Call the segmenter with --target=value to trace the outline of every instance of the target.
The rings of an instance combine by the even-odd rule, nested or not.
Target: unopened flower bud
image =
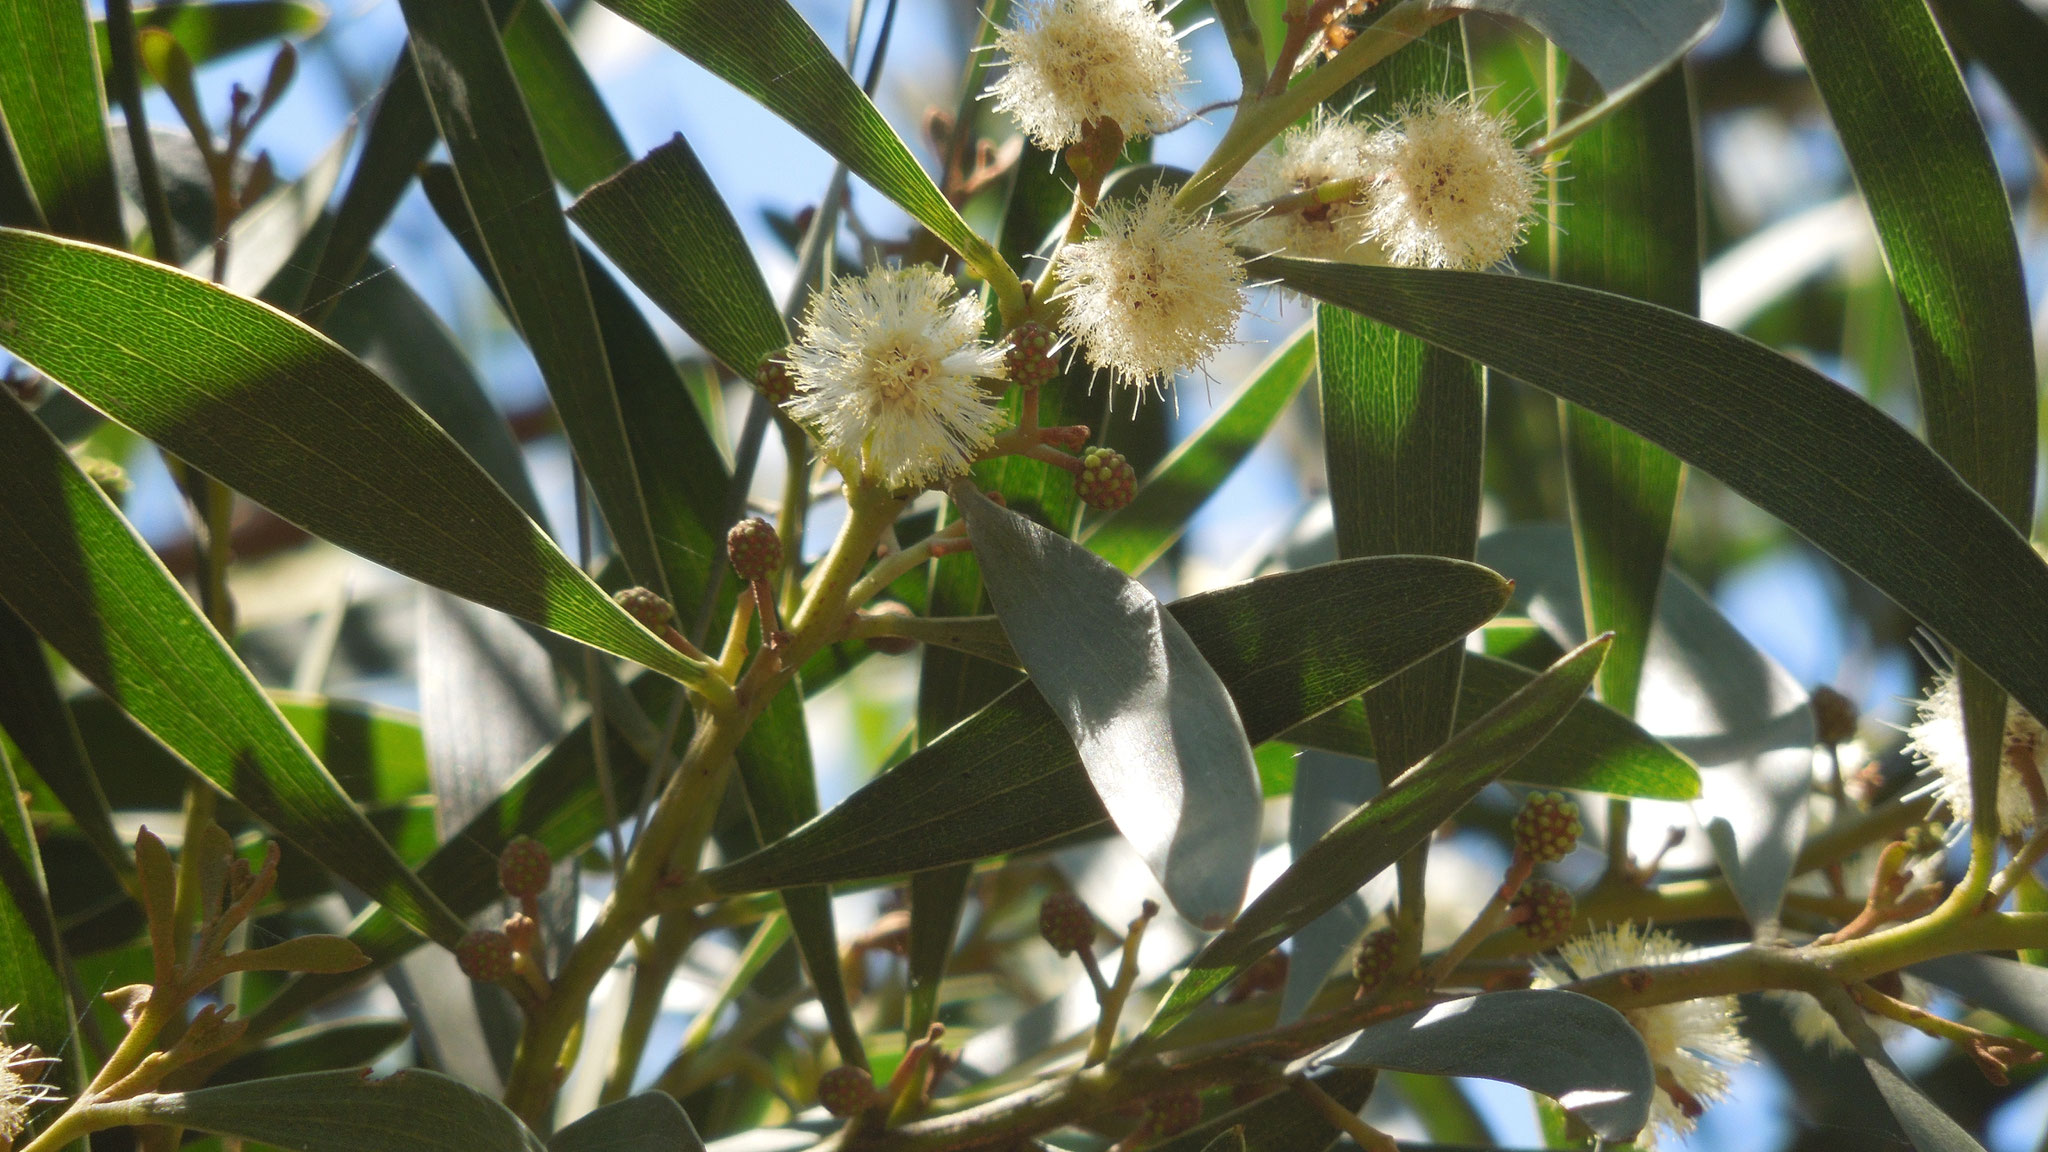
[[[1043,385],[1057,377],[1059,369],[1053,351],[1058,337],[1051,330],[1034,322],[1028,322],[1012,330],[1004,353],[1007,377],[1011,381],[1026,387]]]
[[[780,569],[783,561],[781,544],[773,526],[759,516],[740,521],[728,532],[727,547],[733,571],[743,580],[752,581],[767,578]]]
[[[1120,451],[1104,448],[1089,448],[1082,457],[1082,468],[1075,480],[1075,492],[1086,505],[1100,511],[1114,511],[1128,505],[1134,497],[1137,479],[1135,471]]]
[[[513,972],[513,949],[510,939],[505,933],[491,930],[475,930],[465,935],[455,947],[454,953],[459,968],[465,976],[480,983],[493,983],[507,978]]]
[[[506,844],[499,856],[499,876],[502,889],[507,895],[520,900],[537,899],[550,883],[553,862],[547,849],[538,841],[526,836],[518,836]]]
[[[614,602],[645,627],[656,632],[671,624],[676,616],[673,607],[668,601],[649,589],[637,586],[624,589],[612,595]]]
[[[1513,820],[1512,829],[1516,854],[1538,862],[1555,862],[1570,854],[1576,846],[1582,829],[1577,805],[1559,792],[1538,792],[1531,794]]]
[[[1397,958],[1400,945],[1399,933],[1391,928],[1383,928],[1368,934],[1360,944],[1352,971],[1362,991],[1370,991],[1378,987],[1390,973]]]
[[[1527,883],[1512,904],[1513,916],[1519,923],[1524,934],[1539,948],[1548,948],[1562,942],[1569,935],[1575,911],[1574,897],[1569,889],[1554,881],[1538,878]]]
[[[790,361],[782,355],[776,354],[763,359],[756,371],[754,383],[757,388],[770,402],[779,406],[793,399],[796,394],[796,382]]]
[[[840,1065],[821,1076],[818,1085],[819,1102],[833,1115],[842,1118],[853,1116],[872,1106],[875,1101],[875,1085],[871,1074],[867,1069],[852,1065]]]
[[[1096,932],[1094,916],[1079,899],[1070,893],[1058,892],[1047,897],[1041,905],[1039,925],[1041,935],[1061,956],[1092,947]]]
[[[1859,717],[1857,707],[1848,697],[1826,685],[1813,689],[1809,703],[1815,721],[1817,738],[1824,744],[1837,745],[1847,743],[1856,737]]]

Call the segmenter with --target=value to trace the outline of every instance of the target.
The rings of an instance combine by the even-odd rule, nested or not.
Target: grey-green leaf
[[[1433,0],[1433,7],[1494,12],[1516,18],[1544,35],[1592,73],[1609,95],[1650,78],[1677,59],[1707,33],[1722,9],[1718,0],[1456,0]]]
[[[379,1080],[357,1070],[315,1073],[246,1082],[182,1093],[158,1093],[141,1096],[128,1104],[143,1122],[176,1125],[267,1144],[294,1152],[546,1152],[546,1146],[499,1102],[447,1077],[424,1070],[407,1070]]]
[[[1642,1037],[1620,1012],[1597,1000],[1563,989],[1523,989],[1485,994],[1447,1002],[1364,1029],[1346,1048],[1322,1062],[1343,1066],[1365,1066],[1442,1076],[1467,1076],[1509,1082],[1553,1098],[1605,1141],[1629,1141],[1646,1124],[1656,1087],[1655,1074]]]
[[[1110,818],[1151,869],[1182,917],[1211,930],[1226,924],[1241,905],[1257,848],[1262,802],[1252,752],[1229,692],[1186,633],[1145,588],[1087,549],[993,503],[966,481],[951,490],[967,524],[987,593],[1032,681],[1065,727]]]
[[[1656,616],[1647,645],[1636,709],[1642,724],[1701,764],[1701,797],[1694,809],[1747,917],[1760,928],[1774,921],[1804,833],[1815,733],[1804,689],[1770,657],[1754,648],[1690,581],[1668,570],[1656,599]],[[1578,570],[1569,533],[1562,525],[1517,525],[1482,540],[1481,556],[1514,579],[1533,616],[1567,644],[1581,636]]]
[[[594,1110],[556,1133],[548,1142],[548,1152],[703,1152],[704,1146],[685,1112],[673,1098],[660,1092],[646,1092]]]
[[[1015,851],[1093,826],[1107,818],[1059,720],[1036,689],[1020,684],[817,819],[760,852],[706,874],[718,891],[733,892],[893,875]],[[1269,577],[1176,602],[1168,607],[1230,689],[1248,737],[1258,742],[1332,707],[1462,636],[1496,612],[1508,589],[1496,575],[1475,565],[1441,558],[1394,557],[1338,563]]]

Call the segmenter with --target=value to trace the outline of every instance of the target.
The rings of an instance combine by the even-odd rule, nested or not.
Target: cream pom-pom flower
[[[1623,1013],[1643,1040],[1657,1075],[1658,1090],[1650,1111],[1650,1122],[1635,1146],[1651,1150],[1660,1134],[1683,1135],[1691,1130],[1704,1106],[1727,1096],[1730,1081],[1724,1066],[1749,1061],[1751,1048],[1738,1029],[1740,1013],[1734,996],[1715,996],[1636,1009]],[[1632,922],[1579,936],[1558,948],[1555,958],[1536,960],[1537,987],[1557,987],[1623,969],[1662,965],[1682,961],[1686,950],[1677,939],[1664,932],[1638,929]]]
[[[1111,372],[1117,381],[1141,387],[1169,380],[1176,372],[1197,367],[1234,337],[1237,319],[1245,303],[1243,263],[1235,251],[1230,229],[1219,221],[1176,208],[1169,189],[1157,186],[1131,199],[1106,201],[1096,213],[1097,235],[1063,247],[1052,269],[1061,284],[1055,295],[1065,304],[1060,326],[1076,340],[1091,367]]]
[[[1374,174],[1377,151],[1374,130],[1359,122],[1326,116],[1286,133],[1248,163],[1231,182],[1230,191],[1236,204],[1245,210],[1338,181],[1353,180],[1368,186]],[[1272,211],[1241,225],[1241,233],[1248,247],[1300,257],[1355,262],[1379,262],[1379,249],[1366,243],[1370,229],[1367,198],[1362,194],[1296,212]]]
[[[931,265],[904,267],[877,266],[863,276],[842,278],[812,300],[791,353],[797,395],[784,408],[821,439],[824,455],[848,477],[865,476],[898,489],[936,483],[966,471],[974,456],[989,446],[1003,419],[992,394],[976,379],[1002,377],[1002,351],[981,342],[982,312],[977,300],[959,295],[951,279]]]
[[[1481,269],[1501,263],[1521,244],[1534,211],[1538,172],[1532,159],[1512,142],[1509,120],[1489,113],[1469,98],[1432,97],[1413,103],[1373,137],[1373,152],[1378,175],[1366,216],[1367,234],[1383,248],[1390,263],[1406,267]]]
[[[32,1048],[10,1045],[0,1039],[0,1146],[10,1142],[24,1131],[29,1121],[32,1107],[37,1104],[59,1099],[62,1093],[36,1079],[35,1065],[51,1063],[51,1058],[37,1055]],[[4,1036],[14,1008],[10,1007],[0,1012],[0,1037]]]
[[[988,90],[999,110],[1010,113],[1035,144],[1049,150],[1062,149],[1081,140],[1085,124],[1098,119],[1114,120],[1126,136],[1135,137],[1157,131],[1180,119],[1182,112],[1176,91],[1188,84],[1185,55],[1171,26],[1149,0],[1027,0],[1013,25],[999,30],[995,43],[1008,69]]]
[[[1944,673],[1918,706],[1916,722],[1908,728],[1907,752],[1937,774],[1936,793],[1947,803],[1959,823],[1972,820],[1969,761],[1959,683],[1953,673]],[[2038,818],[2022,768],[2038,775],[2048,768],[2048,733],[2039,721],[2017,703],[2009,699],[1997,795],[1997,817],[2001,834],[2020,834],[2034,827]]]

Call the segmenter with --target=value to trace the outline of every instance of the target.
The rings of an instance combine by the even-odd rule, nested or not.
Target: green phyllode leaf
[[[788,0],[605,0],[606,6],[732,84],[787,121],[928,228],[985,278],[1006,267],[992,247],[967,225],[870,100]]]
[[[1634,100],[1571,144],[1568,198],[1557,190],[1556,226],[1549,231],[1557,280],[1632,296],[1694,315],[1699,311],[1700,253],[1698,179],[1689,86],[1684,68],[1674,68],[1643,89]],[[1582,585],[1586,632],[1614,631],[1616,640],[1596,686],[1601,700],[1632,716],[1681,483],[1683,465],[1667,451],[1581,408],[1566,405],[1562,420],[1568,499]]]
[[[0,850],[0,1021],[0,1034],[10,1046],[30,1045],[61,1062],[39,1078],[66,1096],[74,1095],[85,1081],[74,1024],[76,1016],[68,990],[77,977],[69,969],[49,901],[36,835],[22,802],[19,784],[4,746],[0,751]],[[11,1095],[6,1104],[16,1106]]]
[[[138,1097],[122,1106],[140,1123],[164,1124],[197,1129],[301,1152],[547,1152],[546,1146],[499,1102],[449,1077],[425,1070],[406,1070],[384,1079],[372,1079],[361,1069],[264,1079],[182,1093],[156,1093]]]
[[[2031,521],[2038,436],[2035,369],[2026,290],[2004,189],[1963,79],[1923,0],[1887,0],[1849,5],[1829,0],[1789,0],[1783,5],[1871,212],[1887,269],[1903,309],[1929,445],[2010,522],[2024,531]],[[1995,809],[2006,708],[2003,692],[1971,660],[1957,660],[1972,767],[1972,793],[1978,812]]]
[[[0,596],[82,675],[221,791],[237,800],[279,833],[427,935],[452,943],[465,927],[402,863],[277,711],[249,673],[146,546],[52,436],[16,402],[0,402],[0,471],[11,498],[0,503],[0,525],[7,539],[21,542],[0,565]]]
[[[680,133],[668,142],[589,191],[570,207],[569,214],[608,256],[680,326],[736,374],[749,380],[764,358],[788,345],[789,334],[736,221]]]
[[[1858,573],[1988,672],[2031,711],[2048,708],[2048,604],[2048,568],[2019,535],[1924,444],[1872,405],[1799,363],[1740,336],[1656,306],[1568,285],[1494,274],[1371,268],[1267,257],[1253,267],[1302,292],[1387,321],[1605,416],[1708,472]]]
[[[1184,630],[1142,586],[1084,548],[988,501],[970,481],[954,485],[951,494],[961,508],[989,597],[1029,675],[1071,737],[1094,789],[1119,830],[1155,874],[1177,911],[1190,922],[1212,930],[1228,922],[1241,905],[1257,849],[1262,803],[1251,749],[1229,693]]]
[[[779,843],[705,874],[715,890],[728,893],[892,875],[1017,851],[1108,819],[1059,720],[1037,690],[1021,684]],[[1248,739],[1260,742],[1346,699],[1476,628],[1498,610],[1508,590],[1496,575],[1475,565],[1440,558],[1395,557],[1324,565],[1181,600],[1167,607],[1229,688]]]
[[[1294,933],[1343,900],[1415,846],[1556,727],[1592,681],[1611,640],[1602,636],[1566,654],[1527,686],[1391,782],[1292,863],[1227,929],[1208,943],[1173,984],[1146,1027],[1146,1036],[1164,1035],[1218,989]]]
[[[1452,1000],[1364,1029],[1344,1049],[1319,1061],[1338,1066],[1364,1066],[1441,1076],[1477,1077],[1513,1083],[1554,1099],[1606,1141],[1627,1142],[1645,1126],[1657,1087],[1655,1073],[1641,1035],[1622,1013],[1597,1000],[1563,989],[1520,989]]]
[[[1564,788],[1653,800],[1695,800],[1701,793],[1701,773],[1686,756],[1624,716],[1589,697],[1577,703],[1550,736],[1503,774],[1506,781],[1546,788]],[[1460,684],[1455,727],[1467,726],[1529,683],[1538,673],[1511,662],[1467,652]],[[1350,701],[1283,733],[1280,738],[1306,747],[1371,759],[1374,754],[1371,729],[1362,702]]]
[[[695,667],[625,614],[424,414],[349,354],[288,316],[161,265],[92,246],[0,228],[0,344],[123,423],[306,530],[417,579],[686,681],[699,679]]]
[[[665,592],[658,547],[578,253],[555,200],[554,183],[489,9],[481,0],[402,0],[413,52],[438,131],[450,150],[457,186],[504,295],[501,300],[537,362],[574,453],[619,554],[637,583]]]
[[[72,0],[11,0],[0,8],[0,59],[10,62],[0,69],[0,126],[12,139],[14,158],[43,219],[54,232],[99,243],[126,246],[100,74],[88,6]]]

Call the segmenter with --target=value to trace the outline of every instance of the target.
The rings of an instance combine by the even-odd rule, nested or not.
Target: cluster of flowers
[[[1371,126],[1331,116],[1287,134],[1241,173],[1229,192],[1236,210],[1229,218],[1178,204],[1168,188],[1109,200],[1093,210],[1089,233],[1061,246],[1042,280],[1034,311],[1097,372],[1134,388],[1158,388],[1179,372],[1197,369],[1234,337],[1247,282],[1241,245],[1260,253],[1439,268],[1480,268],[1502,263],[1520,242],[1534,202],[1535,168],[1511,138],[1510,125],[1466,100],[1432,99],[1416,103],[1390,123]],[[997,405],[1008,377],[1002,353],[981,340],[982,309],[937,268],[877,266],[863,276],[844,279],[812,301],[789,359],[794,392],[784,409],[819,438],[825,457],[844,472],[899,489],[944,483],[992,448],[1004,422]],[[1038,147],[1055,150],[1158,132],[1184,119],[1177,93],[1189,83],[1178,35],[1150,0],[1029,0],[995,41],[1006,68],[988,92]]]

